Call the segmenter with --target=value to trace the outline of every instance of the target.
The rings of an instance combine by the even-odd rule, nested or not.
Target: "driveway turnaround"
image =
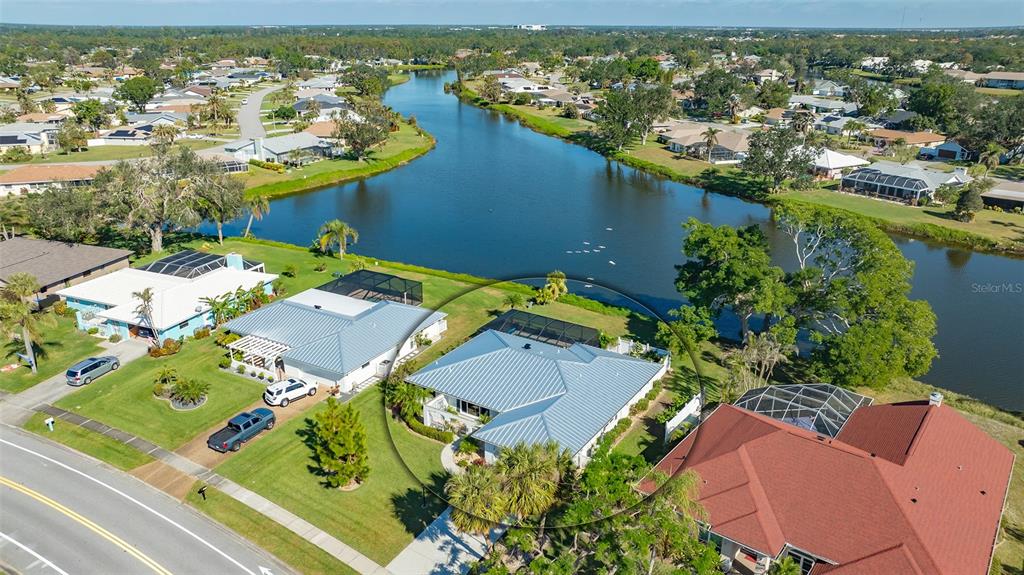
[[[126,573],[155,573],[159,575],[205,573],[232,575],[274,575],[290,573],[289,569],[267,553],[177,501],[135,479],[114,470],[101,463],[4,425],[0,430],[0,536],[0,556],[15,572],[27,574]]]

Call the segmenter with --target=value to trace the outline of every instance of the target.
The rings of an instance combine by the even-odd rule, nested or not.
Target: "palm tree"
[[[847,135],[847,142],[851,144],[854,134],[859,135],[867,127],[866,124],[856,120],[851,120],[845,123],[844,130]]]
[[[247,225],[244,232],[243,237],[249,237],[252,223],[254,219],[261,222],[263,216],[269,213],[270,209],[269,201],[266,196],[256,194],[246,198],[246,203],[250,213]]]
[[[556,500],[556,493],[561,482],[562,470],[568,468],[568,463],[557,443],[550,442],[546,444],[532,444],[520,443],[509,449],[504,449],[495,467],[502,478],[502,488],[508,512],[522,520],[540,515],[539,536],[542,540],[547,513]]]
[[[721,130],[709,126],[701,135],[704,139],[704,143],[707,149],[707,160],[710,164],[710,159],[712,148],[719,142],[717,137]]]
[[[471,466],[464,473],[452,476],[445,485],[445,492],[449,503],[452,507],[451,519],[456,528],[464,532],[484,535],[488,553],[493,545],[488,533],[505,515],[504,495],[493,467]]]
[[[0,321],[5,332],[11,336],[19,335],[25,347],[25,354],[29,362],[33,374],[37,373],[37,368],[33,342],[42,332],[43,328],[52,326],[54,322],[51,315],[45,314],[33,313],[31,299],[41,287],[35,277],[28,273],[18,272],[10,276],[0,296]]]
[[[215,326],[218,326],[229,319],[232,313],[232,303],[230,298],[222,296],[200,298],[200,302],[210,307],[210,311],[214,318]]]
[[[798,111],[791,121],[792,128],[804,136],[804,140],[806,141],[806,136],[813,122],[813,116],[809,113],[805,111]]]
[[[153,148],[159,151],[165,151],[172,146],[178,134],[178,130],[176,126],[165,124],[154,126],[151,133],[153,142]]]
[[[987,169],[986,171],[994,169],[999,166],[1001,157],[1005,154],[1007,150],[998,144],[990,142],[986,147],[985,151],[980,154],[979,159],[979,163],[985,165]]]
[[[504,298],[504,304],[511,309],[515,309],[519,307],[523,307],[525,304],[525,299],[523,295],[518,293],[512,293]]]
[[[319,237],[318,241],[321,251],[327,253],[333,246],[337,245],[339,258],[343,258],[347,248],[349,237],[353,243],[357,243],[359,238],[359,234],[357,230],[345,222],[336,219],[325,223],[321,226],[318,233]]]
[[[157,337],[157,333],[153,316],[153,306],[154,290],[148,287],[139,292],[133,292],[132,297],[140,302],[134,310],[135,315],[145,321],[151,333],[151,338],[155,341]]]
[[[787,555],[783,559],[772,564],[769,570],[769,575],[800,575],[801,571],[800,565],[796,563],[792,557]]]

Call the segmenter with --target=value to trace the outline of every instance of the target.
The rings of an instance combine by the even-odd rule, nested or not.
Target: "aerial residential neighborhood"
[[[1024,192],[1024,10],[1004,0],[974,7],[943,0],[928,6],[846,2],[507,2],[183,2],[6,0],[0,20],[0,571],[19,575],[169,573],[425,575],[1015,575],[1024,571]]]

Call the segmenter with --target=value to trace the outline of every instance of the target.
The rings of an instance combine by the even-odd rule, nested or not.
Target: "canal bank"
[[[406,166],[371,178],[276,199],[264,219],[253,224],[254,235],[307,246],[323,222],[338,217],[360,230],[356,251],[380,258],[498,278],[533,277],[559,268],[574,277],[610,286],[663,313],[683,302],[675,287],[675,265],[683,262],[681,222],[691,217],[718,225],[759,225],[765,231],[778,264],[789,270],[795,264],[789,239],[777,231],[767,206],[734,197],[712,194],[636,170],[559,139],[544,137],[508,118],[470,106],[444,94],[443,85],[455,78],[453,72],[423,72],[385,94],[385,103],[406,116],[415,115],[420,125],[437,139],[436,149]],[[1024,294],[996,287],[1024,283],[1024,261],[896,236],[901,251],[916,264],[912,298],[929,300],[938,317],[937,347],[941,356],[922,380],[1010,410],[1024,410],[1024,362],[1019,347],[1024,338]],[[227,226],[229,233],[239,234],[247,222],[244,218]],[[728,336],[737,328],[728,318],[718,327]]]

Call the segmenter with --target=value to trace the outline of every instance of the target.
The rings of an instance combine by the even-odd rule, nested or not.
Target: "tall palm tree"
[[[505,516],[505,497],[493,468],[484,466],[470,466],[465,473],[452,476],[446,483],[445,492],[449,503],[452,507],[451,520],[459,530],[469,533],[484,535],[488,553],[493,545],[489,533]]]
[[[249,237],[252,223],[254,219],[261,221],[263,216],[269,213],[270,209],[269,201],[266,196],[256,194],[246,198],[246,203],[250,213],[248,221],[243,237]]]
[[[996,168],[999,166],[1001,157],[1005,154],[1007,150],[998,144],[990,142],[986,147],[985,151],[980,154],[979,159],[979,163],[985,165],[988,171]]]
[[[230,298],[222,296],[200,298],[200,302],[208,306],[214,318],[214,325],[218,326],[228,320],[232,313],[232,303]]]
[[[0,321],[5,332],[11,336],[19,335],[25,347],[25,355],[29,362],[33,374],[37,373],[37,368],[33,342],[41,335],[43,328],[52,326],[54,322],[52,316],[48,314],[33,313],[31,299],[38,291],[40,287],[35,277],[28,273],[18,272],[10,276],[0,296]]]
[[[148,328],[151,332],[151,338],[156,342],[157,333],[153,316],[153,305],[154,291],[150,286],[141,291],[132,293],[132,298],[139,301],[139,303],[134,310],[136,316],[143,319],[146,323]]]
[[[794,116],[791,122],[792,128],[805,137],[803,138],[806,143],[806,135],[812,126],[813,120],[813,116],[809,113],[805,111],[798,111]]]
[[[544,527],[547,512],[556,501],[556,493],[561,481],[562,470],[566,467],[558,444],[550,442],[546,444],[531,444],[521,443],[502,451],[501,457],[496,464],[496,468],[502,478],[502,487],[508,512],[522,521],[528,518],[540,516],[539,538],[543,538]]]
[[[707,149],[707,160],[709,163],[712,149],[718,142],[718,135],[722,131],[712,127],[708,127],[701,135],[704,139],[704,143]]]
[[[345,222],[336,219],[325,223],[321,226],[318,233],[319,237],[318,241],[321,251],[326,252],[336,245],[338,249],[339,258],[343,258],[347,248],[349,237],[353,243],[357,243],[359,238],[359,234],[357,230]]]
[[[844,127],[847,137],[847,142],[851,144],[854,134],[859,135],[867,127],[866,124],[856,120],[851,120],[846,123]]]

